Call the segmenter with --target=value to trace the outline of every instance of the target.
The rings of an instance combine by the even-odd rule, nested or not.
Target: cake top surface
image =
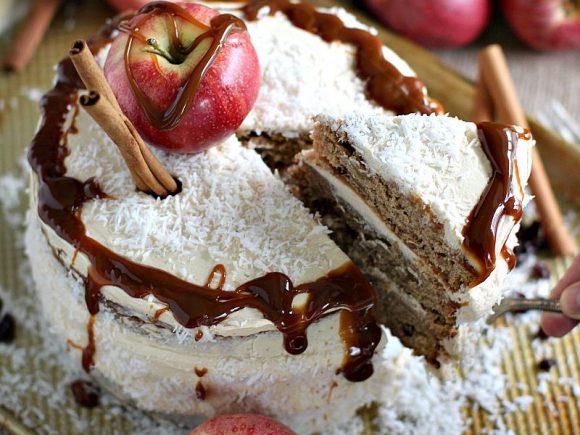
[[[444,225],[446,242],[454,249],[460,249],[464,238],[462,232],[468,217],[478,202],[492,175],[492,167],[482,148],[476,124],[447,116],[410,114],[402,116],[386,117],[360,112],[340,118],[320,116],[319,121],[335,131],[339,139],[346,141],[356,149],[370,170],[387,181],[396,183],[404,193],[420,197],[423,203],[429,206],[440,223]],[[517,153],[519,170],[519,184],[525,187],[531,166],[531,140],[523,140],[518,143]],[[504,244],[513,227],[513,222],[502,226],[497,240],[499,249]]]
[[[204,286],[215,265],[222,264],[227,272],[223,290],[233,290],[245,282],[274,271],[284,273],[297,285],[314,280],[349,261],[329,238],[327,229],[316,222],[303,205],[293,196],[277,175],[272,174],[255,151],[243,148],[233,136],[223,144],[200,154],[184,155],[155,151],[158,158],[182,183],[182,192],[161,200],[135,190],[130,174],[116,147],[100,127],[85,112],[79,112],[77,120],[79,134],[70,134],[68,140],[70,153],[66,159],[67,175],[83,181],[93,176],[110,199],[93,199],[82,207],[82,219],[88,235],[110,249],[136,262],[165,270],[187,281]]]
[[[355,61],[356,50],[354,46],[336,41],[330,43],[326,42],[319,36],[299,28],[292,24],[284,14],[279,12],[272,16],[265,16],[256,21],[247,21],[247,27],[258,56],[262,72],[260,93],[254,107],[239,129],[243,132],[274,133],[290,138],[308,134],[312,129],[314,116],[322,113],[337,116],[351,112],[355,109],[362,109],[384,115],[393,115],[366,97],[365,82],[357,75]],[[416,75],[403,60],[387,47],[383,47],[383,53],[386,59],[406,76]],[[327,11],[337,15],[347,26],[372,31],[358,22],[354,16],[339,8],[335,8]]]

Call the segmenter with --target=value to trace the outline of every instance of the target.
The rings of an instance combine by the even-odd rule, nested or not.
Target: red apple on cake
[[[136,16],[122,26],[122,32],[113,42],[105,64],[105,75],[123,111],[144,138],[153,145],[169,151],[182,153],[199,152],[221,142],[238,128],[252,107],[257,97],[260,83],[260,69],[257,56],[242,21],[230,15],[220,15],[216,10],[197,4],[156,2],[142,8]]]

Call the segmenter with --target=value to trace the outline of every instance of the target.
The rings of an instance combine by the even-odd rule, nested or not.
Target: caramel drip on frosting
[[[90,317],[88,328],[89,343],[83,351],[83,366],[88,372],[94,364],[95,344],[93,326],[100,308],[101,288],[108,285],[119,287],[132,297],[141,298],[152,295],[169,308],[178,323],[187,328],[216,325],[233,313],[247,307],[257,309],[282,333],[287,351],[294,354],[302,353],[308,345],[306,331],[309,326],[330,312],[341,309],[349,313],[341,316],[341,326],[346,355],[341,371],[350,381],[362,381],[372,374],[372,357],[381,337],[380,327],[376,324],[373,313],[376,297],[375,291],[362,274],[352,263],[348,263],[313,282],[295,286],[288,276],[277,272],[269,273],[244,284],[233,291],[224,291],[190,283],[161,270],[136,263],[114,252],[87,236],[80,214],[83,204],[93,199],[107,197],[93,178],[81,181],[66,175],[65,158],[68,154],[64,126],[67,116],[77,103],[77,92],[83,85],[70,60],[65,58],[57,67],[57,81],[53,89],[44,96],[41,102],[42,119],[40,127],[29,149],[28,160],[39,181],[38,202],[39,217],[63,239],[88,258],[90,265],[85,284],[85,298]],[[98,52],[101,47],[111,42],[111,34],[119,23],[114,21],[103,28],[88,44],[93,53]],[[293,307],[294,297],[307,293],[307,304],[297,309]]]
[[[159,130],[168,130],[176,127],[191,106],[195,95],[205,75],[214,62],[226,40],[232,32],[245,30],[246,26],[242,20],[230,14],[221,14],[212,19],[209,27],[195,19],[187,10],[176,4],[163,1],[149,3],[143,7],[137,16],[130,21],[122,23],[119,28],[128,34],[124,57],[126,73],[132,90],[138,102],[151,124]],[[203,56],[194,68],[184,83],[179,88],[173,100],[165,110],[160,110],[140,88],[131,69],[131,55],[135,38],[143,44],[148,44],[148,38],[140,32],[141,27],[149,20],[159,15],[163,15],[167,17],[171,30],[171,51],[181,62],[205,41],[211,38],[211,44]],[[186,21],[195,26],[205,30],[189,46],[183,47],[176,17]]]
[[[207,394],[207,390],[204,386],[201,380],[199,380],[196,385],[195,389],[197,398],[202,401],[206,400]]]
[[[518,174],[517,161],[517,144],[519,140],[530,140],[531,136],[529,131],[519,133],[513,126],[490,122],[482,122],[477,124],[479,138],[484,152],[492,167],[492,175],[476,206],[472,210],[462,231],[464,238],[463,245],[480,263],[480,274],[469,284],[473,287],[485,281],[495,268],[499,226],[504,217],[511,216],[516,222],[521,219],[523,211],[522,201],[517,197],[523,191]],[[511,269],[515,266],[515,254],[503,243],[499,250]]]
[[[294,3],[287,0],[251,0],[242,8],[248,20],[258,20],[263,12],[272,15],[281,11],[295,26],[319,36],[326,42],[338,41],[356,47],[356,65],[358,74],[362,80],[366,81],[367,96],[385,109],[390,110],[398,114],[417,113],[427,114],[444,112],[440,103],[428,96],[426,88],[422,81],[415,77],[404,76],[395,66],[385,59],[383,52],[383,43],[379,38],[364,30],[347,27],[336,15],[318,11],[315,6],[307,3]]]
[[[201,378],[207,374],[208,370],[207,368],[200,368],[196,367],[195,366],[194,371],[196,375],[197,376]]]

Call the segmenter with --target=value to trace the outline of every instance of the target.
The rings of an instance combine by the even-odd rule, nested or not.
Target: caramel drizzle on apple
[[[279,12],[284,14],[295,26],[319,36],[325,41],[329,42],[338,41],[355,46],[357,50],[356,57],[356,64],[359,77],[366,81],[367,97],[373,100],[381,106],[398,114],[417,113],[427,114],[436,113],[443,113],[443,107],[439,102],[428,96],[424,83],[416,77],[405,76],[383,56],[383,44],[381,40],[367,31],[348,27],[335,15],[318,11],[315,6],[307,3],[293,3],[287,0],[250,0],[242,9],[247,19],[252,21],[260,18],[266,9],[269,15],[273,15]]]
[[[122,23],[118,28],[129,35],[125,49],[124,56],[126,73],[133,92],[150,123],[159,130],[169,130],[177,126],[190,107],[201,82],[215,60],[228,37],[231,33],[246,30],[246,26],[242,20],[230,14],[222,14],[213,18],[208,26],[196,19],[185,9],[176,4],[163,1],[149,3],[143,7],[132,21]],[[179,57],[177,61],[182,61],[198,47],[205,40],[211,37],[212,41],[210,46],[183,85],[179,87],[175,97],[166,110],[160,110],[139,87],[131,69],[131,55],[134,39],[154,47],[150,52],[164,57],[169,60],[169,56],[157,49],[154,42],[140,32],[140,28],[149,20],[158,15],[167,15],[172,30],[171,35],[172,52]],[[176,18],[179,18],[205,30],[187,48],[182,45]]]

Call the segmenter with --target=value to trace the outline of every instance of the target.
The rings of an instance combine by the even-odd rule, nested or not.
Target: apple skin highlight
[[[260,84],[260,68],[258,58],[246,30],[231,32],[213,62],[200,82],[189,108],[177,125],[165,130],[157,129],[148,118],[132,88],[127,73],[125,62],[125,50],[129,35],[123,32],[114,40],[105,63],[105,75],[123,111],[146,141],[157,147],[171,152],[186,153],[199,152],[219,143],[235,132],[252,108],[258,95]],[[205,51],[195,50],[177,63],[172,63],[162,56],[150,52],[147,45],[135,39],[131,51],[129,68],[137,85],[158,110],[165,110],[174,100],[180,88],[188,79],[193,69]],[[138,32],[148,39],[154,38],[163,48],[171,44],[166,18],[162,14],[148,19]],[[209,25],[211,19],[219,15],[218,11],[198,4],[178,4],[204,25]],[[185,47],[204,30],[180,19],[180,31]]]

